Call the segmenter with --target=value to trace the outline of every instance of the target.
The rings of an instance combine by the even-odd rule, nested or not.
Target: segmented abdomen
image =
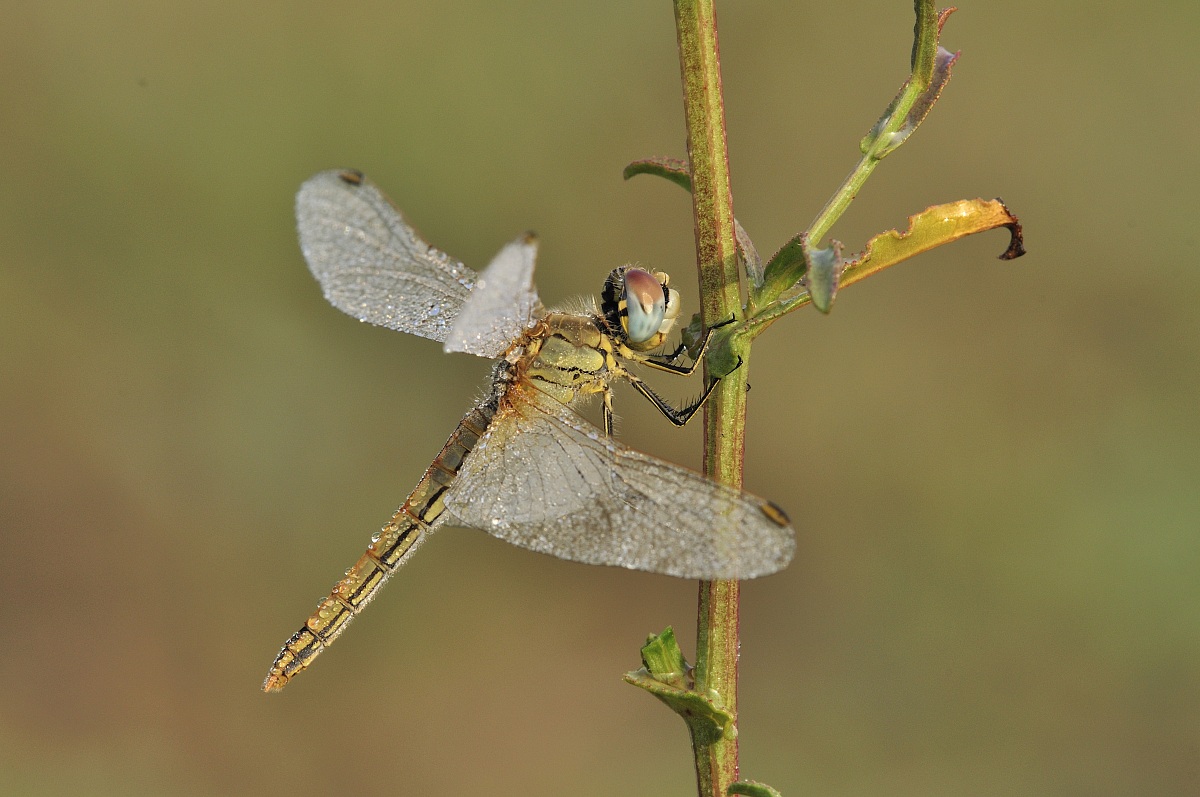
[[[495,403],[485,402],[474,409],[462,420],[409,497],[372,541],[366,551],[337,584],[300,629],[285,644],[277,656],[263,685],[264,692],[279,691],[343,632],[349,623],[375,595],[383,584],[410,556],[433,528],[440,524],[444,510],[443,495],[453,482],[463,461],[486,429],[495,411]]]

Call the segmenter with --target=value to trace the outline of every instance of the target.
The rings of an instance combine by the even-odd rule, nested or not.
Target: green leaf
[[[720,706],[713,696],[703,695],[695,691],[691,671],[676,642],[672,628],[668,627],[660,634],[651,636],[641,650],[644,667],[625,674],[624,681],[646,690],[683,717],[694,737],[710,743],[720,738],[733,738],[736,734],[733,714]]]
[[[813,249],[809,247],[805,238],[803,245],[806,262],[806,273],[804,281],[815,308],[826,315],[830,312],[844,267],[844,263],[841,255],[842,245],[840,241],[833,241],[830,247],[823,249]]]
[[[939,16],[932,0],[916,0],[916,17],[911,75],[905,82],[882,116],[860,144],[861,152],[875,160],[881,159],[901,145],[916,129],[929,113],[951,76],[951,69],[960,53],[951,53],[940,46],[940,32],[954,8],[945,9]]]
[[[627,180],[639,174],[648,174],[661,177],[678,185],[690,193],[691,189],[691,181],[690,168],[687,160],[664,156],[657,156],[632,162],[626,166],[623,172],[623,177]]]
[[[933,0],[915,0],[916,18],[910,75],[884,113],[860,143],[862,157],[851,173],[818,213],[806,231],[810,239],[819,243],[826,235],[859,193],[874,170],[885,156],[901,145],[916,129],[928,114],[950,77],[951,68],[959,55],[941,49],[939,42],[941,31],[953,8],[937,13]],[[763,291],[763,304],[773,300],[779,295],[770,289]],[[768,273],[768,285],[772,281]]]
[[[746,797],[782,797],[778,791],[768,785],[752,781],[738,781],[728,786],[727,795],[746,795]]]
[[[842,244],[838,241],[831,241],[830,246],[824,249],[812,249],[807,234],[801,233],[787,242],[771,259],[765,269],[766,278],[763,290],[752,295],[752,303],[763,302],[769,297],[773,299],[798,285],[805,286],[812,297],[814,306],[823,313],[828,313],[837,291],[843,266],[841,254]]]
[[[900,146],[915,131],[931,110],[951,76],[951,68],[960,56],[938,46],[934,62],[935,66],[931,81],[918,91],[914,89],[912,79],[906,82],[885,113],[859,145],[863,153],[875,159],[882,159]],[[902,105],[906,109],[901,120],[896,110]]]
[[[644,667],[655,680],[678,689],[687,689],[687,676],[690,668],[677,643],[672,627],[668,626],[661,634],[649,636],[646,643],[640,651]]]
[[[785,292],[797,285],[804,279],[806,267],[804,251],[808,238],[807,233],[799,233],[783,245],[770,259],[765,267],[765,281],[762,289],[751,294],[750,315],[755,315],[759,306],[768,304]]]
[[[927,82],[933,69],[931,57],[945,19],[937,13],[935,0],[914,0],[915,21],[914,26],[914,38],[910,61],[911,72],[919,80]],[[943,12],[946,18],[956,9],[952,7]]]
[[[623,177],[627,180],[639,174],[647,174],[661,177],[674,183],[690,193],[692,189],[690,167],[687,160],[665,156],[655,156],[650,158],[634,161],[627,165],[623,171]],[[762,260],[752,240],[740,222],[734,218],[734,231],[739,254],[745,271],[750,282],[756,288],[761,287],[764,281]]]
[[[735,217],[734,222],[734,232],[738,250],[744,270],[753,288],[760,288],[764,283],[764,269],[761,257],[747,232]]]

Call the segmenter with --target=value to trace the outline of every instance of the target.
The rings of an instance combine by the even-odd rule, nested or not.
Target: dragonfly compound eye
[[[662,327],[666,312],[667,298],[662,284],[649,273],[641,269],[631,268],[623,274],[624,286],[622,300],[625,312],[621,315],[622,325],[630,343],[643,343],[654,337]]]

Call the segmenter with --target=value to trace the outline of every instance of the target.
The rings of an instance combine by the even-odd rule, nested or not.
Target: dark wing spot
[[[760,509],[767,518],[781,527],[785,527],[789,526],[791,522],[789,518],[782,508],[770,501],[765,501],[760,505]]]

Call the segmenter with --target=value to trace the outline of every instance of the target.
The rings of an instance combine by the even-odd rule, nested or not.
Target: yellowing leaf
[[[1001,227],[1008,227],[1011,237],[1009,247],[999,257],[1005,261],[1024,255],[1023,237],[1019,219],[1011,213],[1001,200],[972,199],[932,206],[924,211],[910,217],[908,230],[902,233],[894,229],[878,235],[870,240],[861,256],[847,262],[840,283],[841,287],[845,287],[910,257],[969,235]]]

